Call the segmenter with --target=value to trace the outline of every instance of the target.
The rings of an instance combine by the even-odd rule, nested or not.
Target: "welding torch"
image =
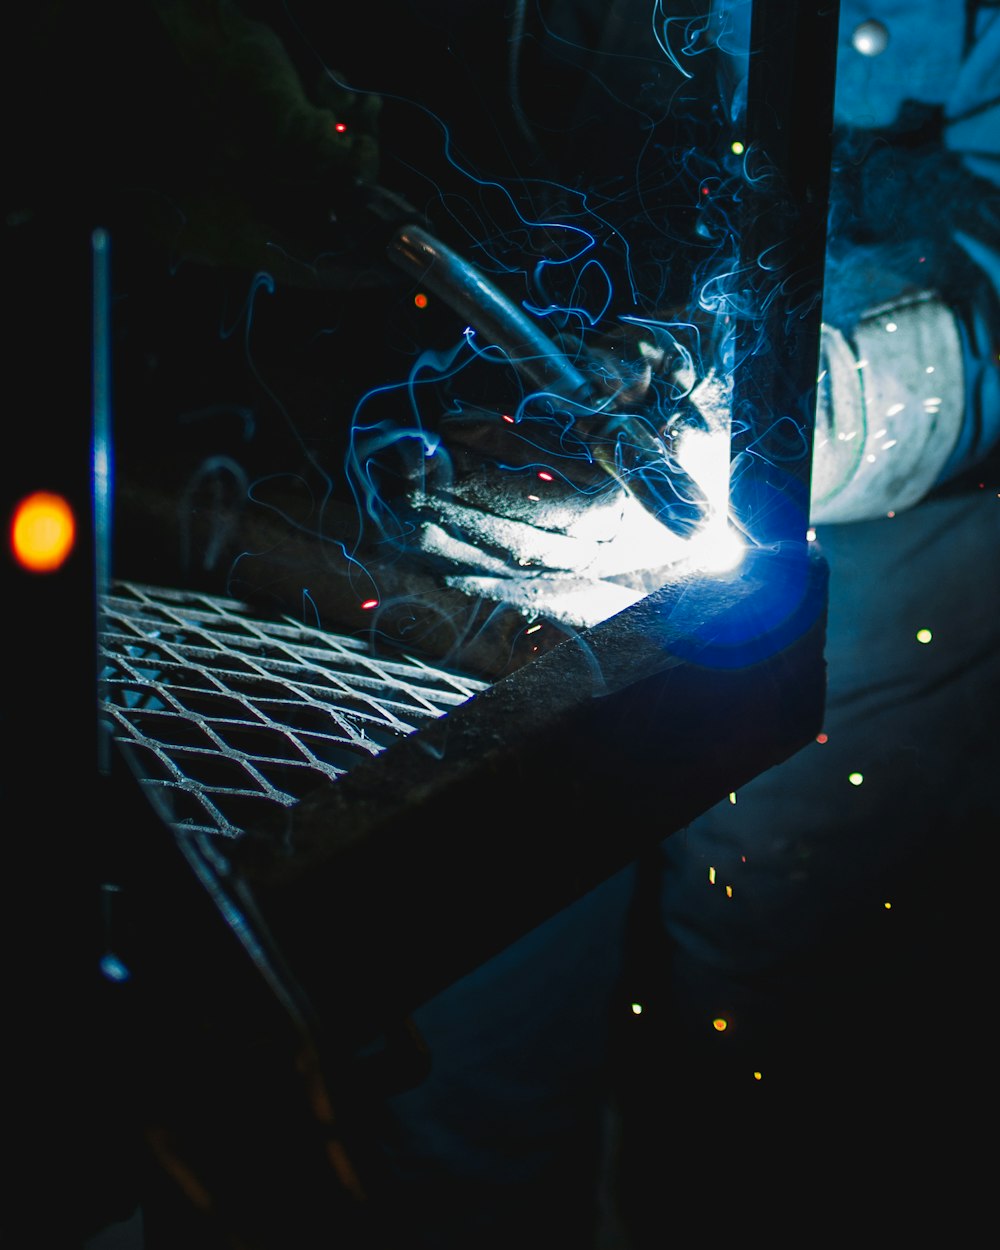
[[[707,512],[707,499],[699,487],[677,464],[654,423],[640,413],[617,407],[635,396],[624,382],[603,395],[593,377],[609,377],[608,361],[593,359],[589,377],[548,335],[472,263],[418,224],[405,224],[396,230],[386,250],[390,261],[410,277],[422,283],[491,344],[503,351],[514,367],[542,394],[552,395],[578,414],[573,423],[594,461],[670,530],[685,536],[697,528]]]

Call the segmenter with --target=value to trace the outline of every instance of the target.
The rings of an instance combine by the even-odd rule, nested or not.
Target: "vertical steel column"
[[[746,112],[747,137],[739,251],[740,322],[737,329],[734,368],[731,507],[736,518],[755,543],[792,552],[798,544],[804,551],[807,526],[817,384],[832,140],[839,0],[754,0],[751,25]]]

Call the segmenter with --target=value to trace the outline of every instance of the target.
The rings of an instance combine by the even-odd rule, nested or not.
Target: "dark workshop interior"
[[[1000,584],[997,446],[904,510],[826,526],[809,518],[823,328],[842,311],[839,272],[882,247],[906,278],[947,232],[916,195],[871,226],[860,218],[862,150],[834,113],[847,56],[878,63],[880,21],[844,25],[848,3],[726,3],[396,0],[365,6],[258,0],[14,4],[5,40],[7,357],[4,742],[8,917],[6,1246],[80,1250],[648,1250],[768,1235],[776,1245],[821,1244],[836,1233],[963,1238],[985,1207],[990,1172],[979,1142],[994,1106],[992,902],[996,874]],[[868,141],[885,203],[929,182],[933,126],[925,113],[897,145],[899,120]],[[996,182],[951,183],[947,164],[934,186],[964,185],[976,259],[1000,239]],[[27,548],[25,503],[67,507],[75,530],[52,558]],[[53,543],[63,514],[47,510],[38,533]],[[991,6],[965,5],[969,34]]]

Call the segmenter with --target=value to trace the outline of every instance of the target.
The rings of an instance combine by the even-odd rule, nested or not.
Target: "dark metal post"
[[[790,4],[782,0],[755,0],[752,13],[746,110],[747,142],[739,250],[739,277],[743,306],[737,334],[734,373],[731,504],[735,516],[755,543],[791,550],[804,545],[808,520],[832,144],[839,0],[812,0]]]

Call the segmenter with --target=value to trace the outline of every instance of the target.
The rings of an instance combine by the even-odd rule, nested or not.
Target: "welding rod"
[[[551,393],[563,399],[589,405],[594,395],[594,388],[559,347],[505,295],[467,260],[418,225],[410,224],[397,230],[388,247],[389,259],[411,277],[423,283],[490,343],[504,351],[513,365],[541,391]]]

